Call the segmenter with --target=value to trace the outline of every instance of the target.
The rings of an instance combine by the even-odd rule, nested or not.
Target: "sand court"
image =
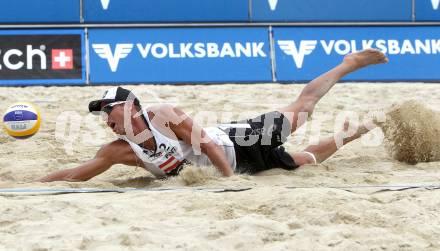
[[[275,169],[254,176],[240,175],[229,178],[220,177],[213,168],[190,167],[177,177],[159,181],[142,169],[118,165],[90,181],[78,183],[58,182],[44,184],[33,181],[57,170],[74,167],[94,156],[99,147],[116,138],[99,118],[90,116],[87,110],[87,102],[97,97],[108,87],[49,87],[3,88],[0,94],[0,108],[4,109],[12,103],[20,100],[33,102],[40,107],[43,120],[39,133],[27,140],[15,140],[0,132],[0,189],[81,189],[157,189],[152,191],[138,191],[52,195],[27,193],[15,194],[0,193],[0,250],[176,250],[249,250],[253,249],[272,250],[440,250],[439,232],[440,184],[438,139],[438,113],[440,105],[440,94],[436,84],[410,84],[348,83],[336,85],[318,104],[311,120],[284,145],[289,150],[301,150],[313,140],[331,135],[338,126],[337,118],[341,113],[356,114],[361,122],[372,110],[388,114],[384,136],[379,128],[364,136],[377,139],[383,136],[383,142],[365,139],[354,142],[344,147],[322,164],[301,167],[294,171]],[[304,85],[281,85],[275,84],[241,85],[221,85],[173,86],[126,86],[134,91],[144,105],[165,102],[177,105],[205,126],[235,119],[252,117],[288,104],[298,95]],[[396,133],[396,124],[409,121],[404,131],[412,137]],[[226,188],[234,191],[216,192],[212,190]],[[401,143],[390,147],[390,139]]]

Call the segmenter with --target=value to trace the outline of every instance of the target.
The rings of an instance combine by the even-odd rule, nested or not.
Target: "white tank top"
[[[143,167],[157,177],[166,177],[166,174],[177,168],[184,162],[188,162],[200,166],[213,166],[207,155],[203,153],[195,154],[193,147],[181,140],[174,140],[164,135],[154,127],[149,118],[146,109],[143,112],[156,144],[156,152],[146,149],[131,141],[125,136],[120,136],[120,138],[128,142],[136,155],[142,160],[144,165]],[[225,132],[216,127],[203,128],[207,135],[218,145],[224,150],[228,161],[231,167],[235,170],[236,164],[236,157],[233,143]]]

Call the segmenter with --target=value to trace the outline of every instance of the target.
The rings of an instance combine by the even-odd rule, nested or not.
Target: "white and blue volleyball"
[[[17,139],[25,139],[31,137],[37,133],[40,127],[41,122],[41,118],[40,113],[37,107],[30,103],[25,102],[13,104],[9,107],[4,115],[3,120],[3,127],[7,134]]]

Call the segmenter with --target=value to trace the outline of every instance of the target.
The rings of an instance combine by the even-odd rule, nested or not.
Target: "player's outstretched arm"
[[[137,161],[136,156],[127,143],[121,140],[117,140],[113,142],[104,146],[99,150],[94,158],[75,168],[57,171],[37,181],[43,182],[62,181],[78,182],[82,181],[86,181],[104,172],[109,169],[112,165],[117,164],[123,164],[135,166],[137,165]]]
[[[100,174],[112,166],[109,162],[104,159],[99,157],[96,157],[92,159],[75,168],[57,171],[39,180],[41,182],[65,181],[75,182],[86,181]]]

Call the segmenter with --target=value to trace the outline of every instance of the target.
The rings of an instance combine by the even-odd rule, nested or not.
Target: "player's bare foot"
[[[369,48],[362,51],[353,53],[346,55],[342,63],[354,71],[359,69],[370,65],[386,63],[389,61],[385,54],[380,51],[376,49]]]
[[[375,126],[373,123],[369,123],[369,124],[373,125],[368,128],[367,127],[364,123],[357,123],[346,120],[344,124],[342,132],[343,131],[345,135],[345,136],[351,140],[353,140],[359,138],[364,134],[368,133],[371,130],[375,128]]]
[[[338,137],[341,137],[345,145],[349,142],[359,138],[363,135],[367,133],[376,127],[377,126],[373,123],[368,123],[369,126],[367,128],[366,123],[356,123],[352,121],[345,121],[344,126],[339,134],[335,135]]]

